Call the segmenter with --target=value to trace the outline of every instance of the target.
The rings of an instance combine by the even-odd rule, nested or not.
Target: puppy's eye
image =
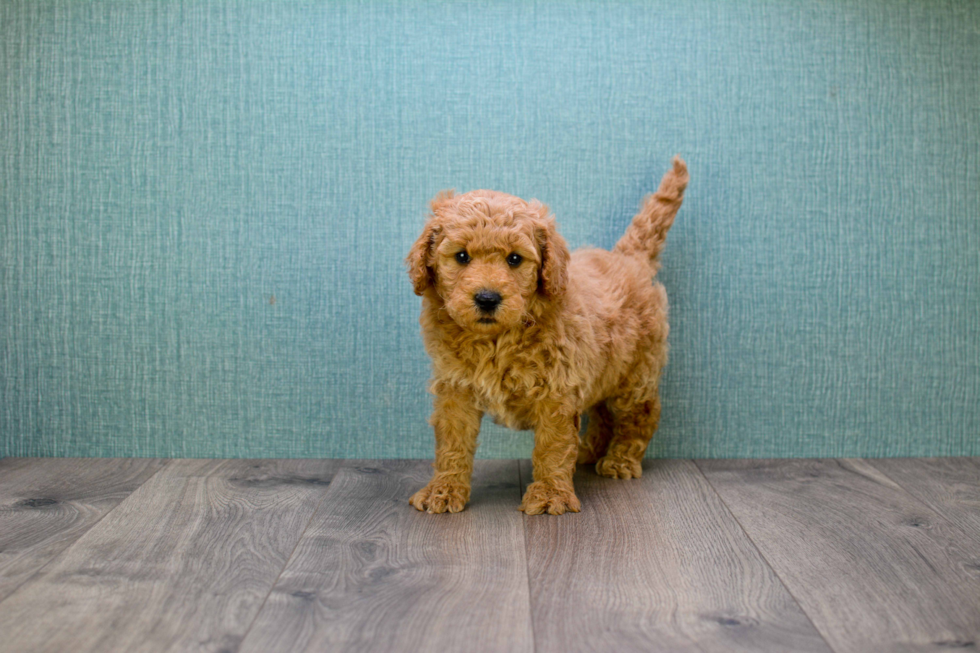
[[[464,265],[470,262],[470,257],[466,251],[460,251],[455,255],[455,259],[459,264]]]
[[[506,260],[509,266],[516,267],[521,264],[523,259],[520,254],[515,253],[511,253],[511,254],[507,256]]]

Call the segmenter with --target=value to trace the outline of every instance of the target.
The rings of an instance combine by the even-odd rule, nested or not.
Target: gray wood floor
[[[838,651],[939,651],[980,649],[980,458],[959,459],[647,461],[642,479],[617,482],[581,468],[575,481],[583,506],[581,514],[527,517],[515,510],[531,473],[527,461],[479,461],[470,506],[457,515],[418,514],[406,500],[430,475],[425,461],[0,459],[0,651]]]

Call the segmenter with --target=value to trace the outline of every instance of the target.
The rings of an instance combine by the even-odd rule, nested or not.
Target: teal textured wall
[[[672,359],[664,383],[664,418],[652,454],[666,456],[980,455],[980,4],[970,1],[846,0],[577,3],[553,2],[235,2],[226,0],[51,2],[0,2],[0,455],[425,457],[432,454],[426,360],[417,326],[418,306],[400,262],[422,225],[427,199],[442,188],[494,188],[549,203],[571,245],[611,246],[677,151],[689,162],[693,183],[668,245],[662,278],[672,298]],[[528,456],[532,437],[486,425],[480,450],[483,456]]]

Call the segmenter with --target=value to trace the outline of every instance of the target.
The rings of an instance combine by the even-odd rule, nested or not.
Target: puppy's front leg
[[[435,432],[436,448],[433,477],[427,485],[412,496],[410,502],[416,509],[431,513],[460,512],[469,500],[474,457],[482,414],[472,403],[472,398],[466,393],[445,385],[436,383],[435,390],[434,410],[430,420]]]
[[[535,443],[532,458],[534,480],[527,488],[520,509],[529,515],[545,513],[560,515],[567,511],[580,512],[580,502],[574,492],[573,477],[577,455],[579,419],[577,415],[567,415],[548,410],[543,412],[535,432]]]

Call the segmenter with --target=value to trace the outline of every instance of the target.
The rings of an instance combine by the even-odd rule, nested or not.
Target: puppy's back
[[[651,268],[644,259],[617,252],[590,248],[578,250],[572,254],[569,269],[570,296],[576,297],[583,313],[591,313],[605,322],[604,327],[613,329],[615,324],[625,322],[627,328],[640,328],[651,321],[666,321],[667,299],[663,285],[651,280]]]

